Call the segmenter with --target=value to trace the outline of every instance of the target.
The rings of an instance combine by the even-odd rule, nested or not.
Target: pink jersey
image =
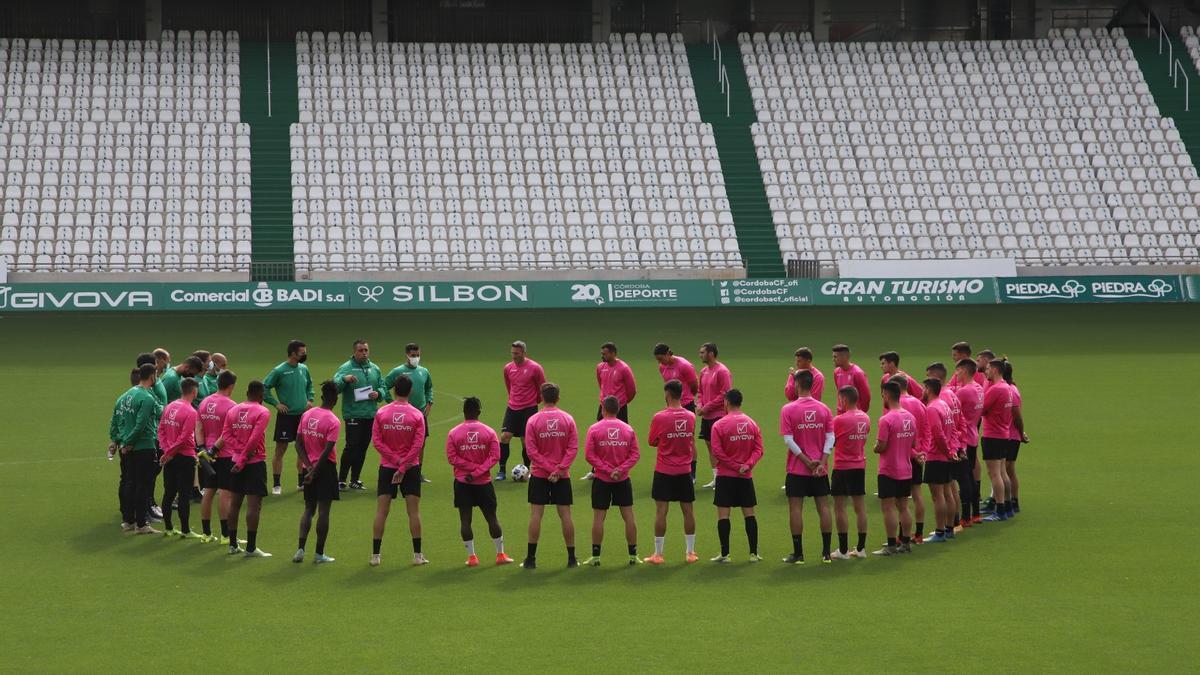
[[[981,388],[986,389],[989,384],[985,373],[977,369],[973,377],[975,383],[980,385]]]
[[[167,405],[163,412],[159,421],[157,434],[159,446],[163,453],[163,459],[168,460],[176,455],[195,457],[196,433],[198,415],[191,403],[179,398]]]
[[[1012,408],[1015,409],[1020,410],[1021,406],[1021,397],[1018,388],[1014,385],[1009,385],[1011,392]],[[1009,436],[1008,435],[1009,440],[1015,440],[1020,441],[1022,437],[1022,433],[1017,428],[1015,424],[1011,424]]]
[[[939,399],[945,402],[951,413],[954,423],[952,436],[949,439],[950,448],[956,452],[966,447],[962,440],[965,434],[965,420],[962,414],[960,402],[956,394],[947,388],[943,388],[940,392]]]
[[[425,443],[425,421],[422,412],[407,402],[396,401],[377,410],[372,427],[372,438],[375,448],[380,454],[380,466],[392,469],[406,471],[420,464],[420,455]]]
[[[931,402],[926,408],[927,427],[929,431],[928,461],[951,461],[956,452],[952,445],[955,428],[955,421],[947,403],[939,398]]]
[[[686,406],[693,401],[695,397],[693,391],[698,389],[698,382],[695,368],[689,361],[678,356],[673,356],[674,361],[666,365],[660,364],[659,369],[664,383],[673,379],[679,380],[683,385],[683,392],[680,405]]]
[[[548,405],[532,416],[527,423],[524,440],[524,447],[530,459],[530,470],[533,477],[546,478],[557,471],[562,478],[569,477],[569,467],[576,457],[578,449],[578,437],[576,425],[572,417],[563,410]]]
[[[500,455],[499,440],[495,432],[488,426],[476,420],[469,420],[458,425],[449,432],[446,444],[447,459],[452,467],[456,482],[484,485],[491,482],[490,469],[498,463]],[[470,481],[466,480],[468,475],[472,477]]]
[[[636,434],[630,425],[615,418],[599,420],[588,429],[585,442],[585,459],[593,468],[594,478],[607,483],[623,481],[629,477],[629,472],[641,457]],[[618,478],[614,479],[611,474],[618,472]]]
[[[681,408],[667,408],[655,414],[651,422],[648,441],[649,445],[657,449],[657,457],[655,467],[656,472],[669,475],[691,474],[691,463],[695,457],[695,414]]]
[[[599,362],[596,367],[596,377],[599,388],[599,397],[601,401],[608,396],[614,396],[618,399],[619,405],[623,407],[636,396],[636,384],[632,370],[625,362],[616,358],[611,365],[603,361]]]
[[[913,415],[917,426],[917,434],[915,445],[915,452],[927,452],[931,441],[925,405],[920,399],[906,393],[901,396],[900,403],[903,408]]]
[[[747,415],[739,411],[725,416],[714,424],[711,433],[711,448],[716,461],[717,476],[752,478],[752,469],[763,457],[763,441],[761,432],[757,424]],[[751,469],[743,474],[738,471],[743,464]]]
[[[236,403],[224,395],[216,392],[204,398],[199,407],[199,417],[203,435],[202,443],[204,447],[211,448],[220,437],[223,429],[225,417],[230,409],[234,407]],[[233,456],[224,447],[218,456],[227,457]]]
[[[802,397],[782,407],[780,415],[780,435],[791,436],[806,457],[810,460],[817,461],[822,459],[828,436],[833,434],[833,419],[828,407],[811,397]],[[787,473],[804,476],[812,475],[807,466],[795,455],[790,450],[787,454]]]
[[[811,397],[819,401],[822,397],[825,382],[825,378],[822,372],[814,366],[810,366],[808,369],[813,375],[813,385],[811,391]],[[789,373],[787,382],[785,385],[785,398],[789,401],[795,401],[799,396],[796,386],[793,373]]]
[[[541,402],[540,387],[546,380],[543,368],[537,363],[531,359],[526,358],[521,365],[511,362],[505,365],[503,372],[508,397],[507,406],[514,411],[537,406]]]
[[[324,453],[327,444],[337,442],[340,434],[341,426],[341,421],[333,411],[320,407],[313,407],[302,414],[296,440],[299,449],[304,452],[310,466],[316,464]],[[336,450],[331,450],[326,460],[336,464]]]
[[[923,396],[923,388],[922,384],[902,370],[899,370],[890,375],[884,374],[881,379],[881,385],[887,382],[893,377],[897,375],[901,375],[905,377],[907,381],[907,391],[908,395],[915,397],[919,399]]]
[[[833,427],[835,436],[834,457],[834,470],[866,469],[865,447],[870,431],[870,418],[865,412],[856,409],[838,414],[833,421]]]
[[[730,371],[724,364],[718,362],[711,366],[705,367],[701,372],[699,380],[699,390],[697,398],[698,410],[706,420],[717,419],[724,416],[724,395],[732,386],[732,377]]]
[[[871,397],[871,391],[868,379],[864,372],[858,365],[851,363],[848,368],[835,367],[834,374],[835,385],[839,389],[846,386],[851,386],[855,388],[858,394],[857,408],[863,412],[869,412]],[[838,403],[838,413],[845,412]]]
[[[980,385],[973,381],[961,387],[954,393],[959,400],[964,422],[964,432],[960,440],[965,446],[978,447],[979,443],[979,437],[978,428],[983,409],[984,391]]]
[[[986,438],[1001,439],[1008,439],[1012,420],[1012,388],[1001,379],[988,387],[984,395],[982,436]]]
[[[916,455],[917,422],[909,412],[903,409],[892,409],[885,412],[878,422],[877,441],[884,446],[879,461],[878,474],[898,480],[912,480],[912,461]]]
[[[260,402],[245,401],[232,407],[226,415],[222,436],[222,445],[229,453],[235,464],[240,467],[265,461],[265,434],[271,415],[267,408]]]

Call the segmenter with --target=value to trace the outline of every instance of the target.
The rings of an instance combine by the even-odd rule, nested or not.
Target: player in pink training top
[[[217,391],[205,397],[199,407],[201,431],[200,449],[213,469],[213,473],[201,472],[201,486],[203,490],[201,513],[204,541],[208,543],[223,542],[228,547],[228,530],[227,517],[232,460],[229,456],[217,457],[214,447],[222,432],[226,415],[236,404],[231,397],[238,378],[233,371],[224,370],[217,377]],[[214,498],[216,496],[221,536],[213,535],[211,529],[211,511]]]
[[[940,398],[942,384],[939,379],[931,377],[924,381],[927,426],[930,440],[925,468],[926,481],[929,485],[935,512],[935,532],[927,541],[931,543],[943,543],[947,541],[947,532],[953,538],[953,524],[954,501],[950,485],[952,481],[951,466],[957,453],[953,446],[955,442],[955,420],[946,401]]]
[[[888,380],[899,383],[902,388],[901,406],[916,419],[917,433],[915,444],[918,453],[925,453],[929,450],[930,438],[927,414],[921,398],[910,395],[911,386],[909,376],[903,373],[897,373]],[[910,486],[915,522],[913,541],[918,544],[923,543],[923,535],[925,508],[921,487],[924,482],[924,463],[914,458],[912,464]],[[923,387],[921,394],[923,398]]]
[[[668,511],[671,502],[679,502],[683,516],[686,547],[686,562],[690,564],[700,560],[695,551],[694,482],[691,473],[695,458],[695,421],[697,416],[681,407],[683,385],[677,379],[664,384],[665,409],[655,414],[650,425],[648,444],[658,450],[651,493],[656,505],[655,526],[655,553],[644,561],[658,566],[664,563],[663,555]]]
[[[883,374],[881,378],[881,384],[889,381],[897,375],[904,376],[907,384],[907,394],[915,398],[920,399],[923,394],[923,390],[920,384],[913,378],[903,371],[899,369],[900,355],[894,351],[889,351],[879,354],[879,360],[880,368]]]
[[[862,368],[852,362],[850,355],[850,348],[844,344],[837,344],[832,347],[835,386],[839,390],[849,385],[856,389],[858,396],[858,409],[864,412],[869,412],[871,397],[871,389],[868,378]],[[846,411],[838,409],[838,413]]]
[[[795,366],[789,368],[789,376],[785,386],[785,399],[792,402],[798,398],[793,375],[800,370],[809,370],[813,372],[814,378],[814,383],[811,397],[816,400],[821,400],[825,383],[825,378],[823,374],[813,363],[813,354],[810,348],[802,347],[794,351],[795,361]]]
[[[536,569],[536,551],[546,504],[554,504],[560,520],[567,553],[567,568],[577,567],[574,536],[574,527],[570,508],[573,503],[573,497],[568,469],[578,453],[578,436],[575,422],[569,414],[557,407],[560,397],[560,387],[551,383],[542,384],[541,393],[543,404],[542,409],[530,418],[526,431],[526,447],[531,461],[528,500],[531,506],[527,555],[520,567],[527,569]]]
[[[699,388],[697,373],[693,364],[682,357],[673,354],[669,346],[663,343],[659,343],[654,346],[653,354],[659,365],[659,370],[664,383],[674,379],[680,381],[683,385],[682,407],[692,412],[696,411],[695,397]]]
[[[995,511],[983,520],[987,523],[1008,520],[1008,480],[1005,464],[1008,456],[1009,438],[1013,421],[1012,409],[1014,403],[1012,389],[1004,380],[1004,360],[994,359],[988,364],[987,373],[989,384],[984,395],[982,434],[981,444],[983,457],[989,474]]]
[[[952,346],[951,353],[953,363],[957,364],[966,359],[973,360],[971,345],[967,342],[961,341],[956,343]],[[976,364],[976,370],[972,380],[982,388],[986,386],[986,377],[982,371],[986,366],[986,360],[983,365]],[[981,358],[986,354],[987,361],[994,357],[994,354],[988,350],[983,350],[980,354]],[[956,391],[957,386],[954,387]]]
[[[960,519],[960,483],[965,484],[961,475],[967,468],[965,445],[962,440],[965,436],[965,419],[962,414],[960,401],[948,383],[946,366],[940,362],[935,362],[926,367],[926,378],[936,378],[942,386],[936,397],[946,403],[953,421],[951,432],[948,436],[948,446],[950,450],[950,477],[949,488],[951,495],[951,516],[950,527],[943,535],[948,539],[954,539],[957,532],[961,532],[964,526]],[[928,389],[923,400],[926,404],[930,403]]]
[[[780,433],[788,450],[785,489],[789,506],[789,521],[794,552],[783,559],[784,564],[804,564],[802,540],[803,526],[803,498],[812,496],[818,510],[822,541],[822,563],[832,563],[831,550],[832,519],[827,498],[830,493],[830,487],[826,459],[832,453],[835,440],[832,415],[827,406],[809,396],[815,378],[810,371],[798,371],[794,377],[799,398],[783,406],[780,413]]]
[[[246,401],[232,407],[226,417],[222,435],[215,445],[219,452],[227,447],[232,454],[230,500],[228,513],[229,555],[242,553],[237,536],[239,517],[243,501],[247,504],[246,522],[247,528],[247,547],[244,552],[246,557],[271,557],[271,554],[257,548],[257,533],[261,511],[262,499],[266,496],[265,433],[271,414],[263,404],[265,386],[261,381],[253,380],[247,386]]]
[[[522,438],[522,457],[524,466],[529,466],[529,459],[524,447],[524,435],[528,419],[538,411],[538,405],[541,401],[540,388],[545,382],[545,374],[542,366],[527,357],[527,348],[525,342],[519,340],[511,343],[511,362],[504,367],[504,380],[508,398],[499,438],[500,458],[495,480],[502,481],[507,480],[507,464],[510,454],[510,442],[513,437]]]
[[[332,411],[338,400],[338,384],[330,379],[320,385],[321,405],[305,411],[301,417],[296,438],[297,448],[304,470],[304,507],[299,524],[298,548],[292,559],[295,564],[304,561],[306,544],[315,514],[317,539],[314,560],[315,564],[333,563],[335,559],[325,554],[332,501],[339,500],[338,471],[335,447],[341,432],[341,419]]]
[[[479,422],[482,407],[477,397],[467,397],[463,402],[464,422],[453,428],[448,434],[446,444],[447,458],[454,472],[454,506],[459,511],[461,536],[468,555],[466,566],[471,567],[479,566],[479,560],[475,552],[472,525],[472,509],[477,506],[485,518],[496,549],[496,565],[510,564],[514,560],[504,552],[504,542],[501,527],[496,515],[497,499],[490,471],[500,457],[499,440],[493,429]]]
[[[698,407],[696,414],[700,419],[700,438],[706,442],[714,479],[701,487],[710,489],[715,488],[717,472],[715,459],[712,453],[710,437],[712,427],[716,421],[725,415],[724,404],[724,395],[732,386],[732,376],[728,368],[717,360],[718,349],[716,344],[710,342],[702,345],[699,350],[700,359],[704,364],[699,379],[699,392],[697,398]],[[691,476],[694,482],[696,476],[696,466],[694,462],[691,468]]]
[[[916,456],[924,456],[916,450],[917,430],[917,420],[900,403],[902,387],[898,382],[888,382],[881,386],[884,409],[884,415],[879,419],[877,437],[873,452],[879,456],[877,495],[880,499],[887,539],[885,546],[872,554],[879,556],[889,556],[912,551],[910,534],[913,523],[907,504],[910,493],[909,481],[911,477],[912,461]]]
[[[164,488],[163,499],[164,536],[191,539],[199,539],[202,535],[192,532],[189,525],[190,505],[190,493],[195,479],[196,463],[196,442],[198,426],[198,415],[193,406],[198,390],[198,382],[189,376],[181,381],[181,397],[166,406],[159,421],[157,435],[162,454],[159,462],[162,467]],[[172,501],[177,501],[181,530],[175,530],[172,523]]]
[[[1018,502],[1019,486],[1016,471],[1016,463],[1021,444],[1030,442],[1024,430],[1023,413],[1021,396],[1012,376],[1012,364],[1004,358],[1004,381],[1010,386],[1012,393],[1012,423],[1010,427],[1009,440],[1005,464],[1008,481],[1009,506],[1007,514],[1010,518],[1020,511]]]
[[[834,468],[832,474],[830,491],[834,500],[834,512],[838,535],[838,550],[831,552],[831,559],[866,558],[867,516],[865,510],[865,446],[870,430],[870,417],[857,407],[858,393],[854,386],[847,385],[838,390],[838,409],[843,411],[833,419],[834,439]],[[853,550],[849,550],[848,541],[849,525],[845,505],[847,497],[852,501],[856,516],[857,544]]]
[[[964,419],[962,442],[965,446],[967,467],[962,478],[962,484],[968,487],[964,490],[960,489],[964,518],[968,524],[980,522],[980,466],[977,460],[977,451],[979,443],[979,428],[983,407],[984,390],[975,380],[974,376],[977,371],[976,363],[971,359],[963,359],[957,363],[954,378],[957,387],[954,393],[959,400]]]
[[[997,358],[995,352],[985,349],[977,353],[974,358],[977,368],[974,380],[986,391],[992,383],[986,374],[987,369],[991,361]]]
[[[586,566],[599,566],[604,532],[604,524],[609,508],[614,505],[618,507],[625,526],[629,566],[642,563],[637,554],[637,528],[633,510],[633,492],[629,472],[641,457],[636,435],[631,426],[616,417],[620,407],[616,396],[608,396],[601,402],[604,418],[588,428],[585,438],[585,459],[596,471],[591,494],[593,513],[592,534],[592,556],[582,564]]]
[[[601,360],[596,367],[596,378],[599,389],[599,401],[608,396],[615,396],[620,404],[618,419],[628,423],[628,403],[634,400],[637,392],[635,378],[629,365],[617,357],[617,346],[611,342],[606,342],[600,347]],[[597,421],[603,418],[602,410],[598,406]]]
[[[729,517],[732,508],[739,507],[742,511],[749,548],[749,561],[753,563],[763,560],[758,553],[758,530],[755,509],[757,503],[752,474],[753,469],[763,456],[762,434],[757,424],[741,410],[743,396],[740,390],[731,388],[724,394],[726,415],[714,423],[712,431],[712,447],[718,473],[713,502],[718,512],[717,528],[722,552],[710,561],[725,564],[731,562],[729,554],[731,526]]]
[[[422,410],[408,402],[414,385],[412,379],[406,375],[399,375],[393,382],[394,401],[376,412],[372,428],[372,439],[375,447],[380,454],[380,463],[377,480],[377,506],[373,534],[373,551],[369,561],[370,566],[379,566],[382,540],[392,501],[399,496],[404,498],[413,548],[413,565],[420,566],[430,563],[422,554],[422,529],[419,508],[422,486],[421,458],[426,438],[426,421]]]

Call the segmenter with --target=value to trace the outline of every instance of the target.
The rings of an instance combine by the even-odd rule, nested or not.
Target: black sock
[[[510,443],[500,443],[500,458],[498,467],[499,473],[504,473],[506,469],[506,465],[510,455]]]
[[[691,467],[690,474],[692,480],[695,481],[697,474],[697,461],[693,460],[691,463]]]
[[[924,530],[924,521],[917,521],[915,524],[915,536],[920,538],[923,534]]]
[[[1012,500],[1011,498],[1011,505],[1014,510],[1019,510],[1019,501],[1017,498],[1013,498]]]
[[[412,537],[413,550],[414,554],[418,554],[422,553],[421,537]]]
[[[228,521],[225,519],[220,519],[219,521],[221,532],[221,537],[229,537],[229,532]]]
[[[568,562],[576,561],[576,550],[574,546],[567,546],[566,549],[567,550]]]
[[[844,554],[848,552],[848,532],[838,532],[839,551]]]
[[[373,539],[373,554],[377,555],[380,554],[381,549],[382,539]]]
[[[887,540],[887,546],[889,547],[893,547],[893,548],[897,546],[897,539],[894,537],[888,537]]]
[[[944,534],[944,530],[940,528],[936,528],[935,531],[935,535],[939,536],[943,536]]]
[[[228,530],[228,534],[231,547],[238,547],[237,532],[236,528],[232,528]]]
[[[832,532],[821,532],[822,542],[822,556],[827,558],[830,554]]]
[[[211,536],[211,519],[202,519],[202,531],[205,536]]]
[[[273,474],[273,487],[281,487],[281,474]]]
[[[797,558],[803,558],[802,545],[802,535],[792,535],[793,551],[793,555]]]
[[[247,541],[247,551],[250,552],[256,550],[256,542],[257,530],[248,530],[247,533],[248,536]]]
[[[592,557],[600,557],[601,553],[601,544],[592,544]]]
[[[722,518],[717,521],[717,526],[720,544],[721,555],[726,557],[729,553],[731,524],[729,518]]]
[[[537,543],[529,543],[527,546],[527,554],[526,558],[532,560],[536,558]]]
[[[748,541],[749,551],[751,555],[757,555],[758,541],[758,530],[757,521],[755,516],[749,516],[745,518],[745,527]]]
[[[912,540],[913,539],[909,536],[901,535],[900,539],[902,544],[910,544]]]
[[[628,546],[628,555],[633,556],[637,555],[637,544],[632,544]]]
[[[304,550],[303,549],[305,548],[306,544],[307,537],[306,536],[304,537],[300,537],[298,540],[298,549]]]
[[[857,545],[856,549],[860,551],[864,550],[866,545],[867,533],[865,532],[859,532],[858,535]]]
[[[297,485],[301,487],[304,483],[304,475],[303,471],[299,470],[297,472]]]

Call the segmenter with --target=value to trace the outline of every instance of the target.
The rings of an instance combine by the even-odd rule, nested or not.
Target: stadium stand
[[[614,36],[607,44],[488,44],[374,43],[368,34],[297,34],[299,121],[291,130],[294,232],[297,271],[418,270],[741,269],[742,262],[711,127],[701,122],[682,37],[667,34]]]
[[[166,31],[158,41],[0,39],[0,182],[4,191],[3,221],[0,225],[0,256],[12,270],[31,272],[189,272],[248,270],[250,262],[250,138],[248,126],[240,123],[239,45],[237,33]]]
[[[784,259],[901,259],[1015,257],[1024,266],[1197,261],[1200,238],[1200,179],[1172,119],[1161,116],[1123,33],[1068,29],[1043,39],[981,42],[813,43],[808,35],[771,33],[738,36],[759,120],[752,130]]]

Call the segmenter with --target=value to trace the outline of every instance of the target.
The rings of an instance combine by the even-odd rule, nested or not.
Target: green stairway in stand
[[[1161,114],[1165,117],[1173,118],[1194,165],[1200,168],[1200,77],[1180,37],[1173,36],[1174,55],[1182,66],[1177,87],[1173,87],[1173,79],[1168,72],[1168,57],[1165,43],[1161,56],[1158,51],[1158,37],[1148,38],[1139,37],[1129,38],[1129,43]],[[1190,79],[1191,111],[1185,111],[1185,91],[1184,74]]]
[[[250,127],[251,137],[252,281],[293,281],[294,273],[290,155],[290,125],[298,120],[296,53],[294,44],[243,42],[241,46],[241,117]]]
[[[785,271],[764,187],[750,128],[757,120],[737,44],[721,44],[723,60],[731,87],[729,106],[730,115],[726,117],[726,95],[721,90],[711,45],[688,45],[687,53],[702,120],[712,125],[743,262],[750,277],[783,277]]]

